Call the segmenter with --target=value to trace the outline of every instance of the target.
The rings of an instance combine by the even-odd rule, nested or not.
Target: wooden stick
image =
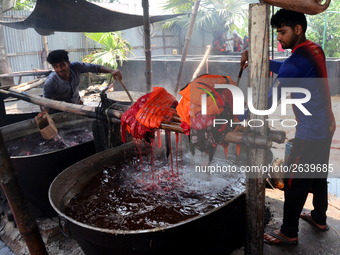
[[[126,92],[128,96],[131,101],[131,103],[134,103],[133,99],[125,85],[122,80],[118,78],[118,82],[119,81]]]
[[[34,71],[26,71],[16,72],[4,74],[0,74],[0,78],[12,77],[29,76],[46,75],[48,75],[53,71],[49,70],[38,70]]]
[[[144,37],[144,44],[145,50],[144,48],[145,58],[145,63],[146,71],[145,69],[146,83],[146,91],[147,93],[152,91],[152,70],[151,49],[151,42],[150,27],[149,6],[149,1],[147,0],[142,0],[143,14]]]
[[[17,227],[20,233],[23,237],[31,254],[38,254],[43,255],[48,254],[46,250],[45,246],[38,228],[37,222],[32,215],[29,207],[25,199],[24,194],[20,186],[18,177],[16,172],[11,161],[7,151],[5,145],[1,132],[0,133],[0,181],[1,187],[6,196],[7,199],[14,216]]]
[[[47,78],[43,78],[41,79],[35,80],[32,82],[28,82],[20,84],[11,88],[16,89],[19,91],[25,91],[35,87],[37,87],[43,84]]]
[[[181,59],[180,66],[178,74],[177,79],[174,90],[174,94],[176,97],[178,93],[180,88],[180,84],[183,72],[184,66],[189,48],[190,43],[193,31],[196,18],[200,2],[200,0],[196,0],[195,3],[192,13],[192,18],[191,16],[190,24],[188,29],[184,47]]]
[[[240,79],[242,75],[243,71],[244,64],[243,64],[240,69],[238,76],[237,83],[237,88],[239,85]]]
[[[196,78],[198,75],[198,74],[203,66],[207,60],[208,57],[210,53],[211,47],[211,45],[208,45],[206,49],[206,51],[198,67],[194,73],[192,77],[192,80]]]

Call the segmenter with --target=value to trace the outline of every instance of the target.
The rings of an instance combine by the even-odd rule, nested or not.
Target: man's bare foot
[[[264,234],[264,239],[266,243],[273,244],[282,244],[280,243],[287,244],[296,244],[298,241],[298,237],[288,237],[283,234],[282,234],[280,230],[274,230],[276,231],[271,231]]]

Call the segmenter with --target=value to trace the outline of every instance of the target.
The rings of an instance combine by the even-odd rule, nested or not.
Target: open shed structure
[[[143,0],[144,16],[129,15],[111,11],[93,5],[83,0],[38,0],[36,8],[30,17],[20,22],[0,22],[1,24],[20,29],[32,27],[42,35],[48,35],[56,31],[81,32],[94,32],[115,31],[144,24],[145,43],[147,91],[151,90],[151,53],[150,40],[148,40],[150,22],[159,21],[173,17],[172,15],[149,17],[148,12],[148,0]],[[267,3],[261,1],[257,4],[251,4],[249,8],[249,57],[250,69],[248,73],[249,81],[254,93],[253,97],[254,107],[259,110],[265,110],[267,105],[269,66],[269,25],[270,9]],[[12,198],[17,197],[23,198],[16,189],[18,185],[12,177],[14,171],[11,165],[3,142],[0,135],[0,175],[2,186],[8,197],[18,224],[19,230],[23,235],[32,254],[47,254],[36,224],[25,208],[21,209],[22,200]],[[265,181],[263,173],[258,173],[247,176],[246,192],[247,216],[246,222],[247,232],[246,254],[263,254],[263,248]],[[261,148],[255,145],[248,148],[248,165],[263,165],[266,160],[265,148]],[[305,1],[268,1],[267,2],[283,7],[292,7],[291,9],[302,12],[309,9],[298,4]],[[269,139],[268,122],[264,121],[265,116],[257,116],[251,113],[250,118],[262,120],[266,124],[262,127],[248,131]],[[328,8],[322,8],[321,12]],[[197,6],[200,1],[196,1]],[[284,6],[279,4],[284,2]],[[88,17],[92,17],[91,21]],[[271,145],[271,141],[267,145]]]

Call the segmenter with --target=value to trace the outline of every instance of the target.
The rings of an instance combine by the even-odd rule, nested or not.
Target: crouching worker
[[[94,73],[109,73],[116,79],[122,79],[122,73],[118,70],[114,70],[110,68],[94,64],[75,62],[70,62],[68,56],[68,52],[64,50],[56,50],[49,53],[47,60],[52,66],[55,72],[52,72],[47,79],[44,84],[43,91],[43,97],[50,99],[67,102],[68,103],[83,104],[79,94],[79,90],[80,74],[89,72]],[[45,111],[47,113],[51,110],[45,107],[41,107],[42,112],[38,114],[41,118]]]

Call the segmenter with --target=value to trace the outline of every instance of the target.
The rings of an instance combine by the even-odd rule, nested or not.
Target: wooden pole
[[[27,203],[24,197],[24,194],[20,187],[20,184],[18,178],[11,162],[7,151],[5,147],[4,141],[0,130],[0,183],[3,190],[6,196],[12,212],[14,216],[18,229],[20,233],[23,237],[31,254],[38,255],[43,255],[48,254],[45,247],[41,236],[38,227],[37,223],[31,214]]]
[[[211,45],[208,45],[206,49],[206,51],[198,67],[192,77],[192,80],[196,78],[198,75],[198,74],[203,66],[206,62],[210,53],[211,47]]]
[[[268,82],[269,74],[269,21],[270,9],[268,4],[258,3],[260,4],[250,4],[249,11],[249,84],[253,89],[253,100],[255,109],[262,110],[267,109]],[[265,199],[265,176],[262,172],[254,173],[247,173],[246,182],[246,239],[245,254],[251,254],[258,255],[263,254],[264,234],[264,221]],[[261,166],[268,165],[266,155],[266,150],[261,148],[252,148],[248,147],[248,166]],[[259,116],[250,112],[249,119],[257,119],[261,120],[266,124],[260,127],[253,128],[249,127],[249,131],[255,134],[266,137],[268,130],[268,124],[265,120],[268,116]]]
[[[49,65],[47,61],[47,57],[49,53],[47,38],[46,36],[41,36],[43,37],[43,41],[44,47],[45,55],[43,55],[43,67],[46,71],[47,70],[49,69]]]
[[[79,105],[53,100],[49,99],[38,96],[32,95],[28,95],[23,92],[11,88],[12,91],[8,91],[0,89],[0,93],[9,96],[13,97],[35,104],[75,114],[91,118],[104,119],[108,118],[103,114],[102,115],[97,107]],[[270,148],[272,143],[272,136],[267,137],[263,137],[249,133],[235,132],[229,132],[224,139],[227,142],[240,143],[244,143],[253,146],[257,146],[263,148]],[[109,118],[112,123],[120,123],[120,119],[121,117],[127,109],[122,106],[120,110],[110,109],[107,112]],[[167,122],[163,121],[160,126],[161,129],[168,130],[176,132],[183,133],[182,129],[179,122]],[[282,137],[282,133],[281,135],[276,134],[274,137]]]
[[[149,7],[149,1],[147,0],[142,0],[143,14],[144,35],[144,49],[145,53],[146,69],[145,73],[146,79],[146,91],[147,93],[151,92],[152,88],[152,72],[151,51],[151,43],[150,28]]]
[[[177,79],[174,90],[174,95],[176,96],[178,93],[180,88],[180,84],[183,72],[184,66],[189,48],[190,43],[193,31],[196,18],[200,2],[200,0],[196,0],[195,3],[192,13],[192,18],[191,16],[190,24],[188,29],[184,47],[181,59],[179,70],[178,74]]]

